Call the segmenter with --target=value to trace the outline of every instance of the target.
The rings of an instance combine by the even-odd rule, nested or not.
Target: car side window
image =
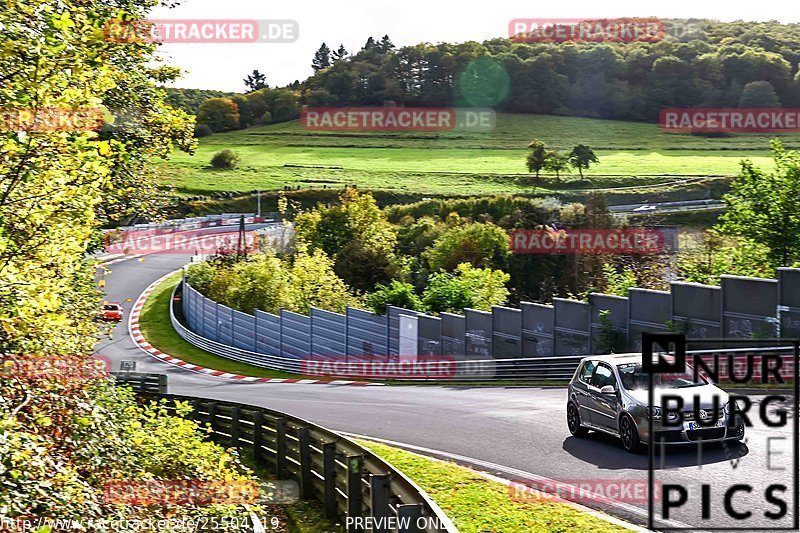
[[[579,374],[579,380],[585,383],[590,383],[591,378],[596,366],[596,361],[586,361],[583,365]]]
[[[612,385],[616,390],[616,381],[611,368],[606,365],[600,364],[597,368],[591,380],[591,385],[597,388],[601,388],[607,385]]]

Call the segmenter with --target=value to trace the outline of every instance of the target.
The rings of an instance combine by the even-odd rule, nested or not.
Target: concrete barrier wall
[[[186,284],[183,291],[182,308],[187,325],[192,331],[212,340],[267,355],[289,357],[363,355],[400,356],[399,323],[401,315],[416,317],[417,354],[452,356],[462,359],[540,357],[571,355],[587,355],[604,348],[597,338],[602,328],[600,313],[609,310],[608,319],[626,346],[617,351],[640,351],[642,332],[684,332],[691,338],[737,337],[741,338],[800,337],[800,269],[781,268],[777,280],[723,276],[720,287],[688,283],[672,283],[670,292],[632,288],[627,298],[602,294],[590,294],[589,303],[557,298],[552,305],[523,302],[520,309],[496,306],[491,312],[467,309],[463,315],[443,313],[438,318],[410,310],[389,306],[385,316],[349,307],[344,315],[313,308],[308,316],[282,311],[279,316],[257,310],[251,315],[239,312],[206,298]]]
[[[635,288],[628,291],[628,342],[629,350],[635,352],[641,351],[641,337],[643,332],[668,332],[671,319],[671,296],[669,292]]]
[[[691,283],[671,283],[672,305],[672,324],[677,331],[685,333],[688,338],[718,338],[722,337],[721,316],[722,310],[721,306],[722,296],[720,287]]]
[[[778,310],[780,334],[781,337],[795,338],[800,338],[800,269],[782,268],[778,270],[778,283],[779,303]]]
[[[591,337],[595,352],[604,351],[614,351],[618,352],[626,350],[628,333],[628,298],[617,296],[595,293],[589,295],[589,301],[591,308]],[[607,323],[614,331],[615,336],[618,340],[615,347],[604,346],[601,337],[603,333],[603,316],[607,316]]]
[[[737,338],[775,338],[778,334],[778,281],[774,280],[729,276],[722,276],[721,282],[722,290],[722,306],[723,336]]]
[[[464,316],[450,313],[441,313],[442,325],[442,354],[452,356],[458,360],[463,359],[465,355],[466,318]]]
[[[522,310],[523,333],[523,357],[548,357],[554,355],[555,337],[555,316],[553,306],[544,304],[523,302],[521,306]]]
[[[590,324],[591,310],[589,304],[583,302],[558,298],[554,298],[555,326],[555,355],[578,355],[591,353],[591,337]]]
[[[522,311],[519,309],[495,306],[492,311],[493,343],[494,350],[493,357],[500,359],[518,358],[522,356]]]
[[[492,313],[470,309],[465,309],[465,353],[468,358],[489,358],[493,357],[492,335],[493,319]]]

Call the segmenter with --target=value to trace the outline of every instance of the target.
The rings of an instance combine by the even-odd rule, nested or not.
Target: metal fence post
[[[373,533],[385,533],[389,531],[387,524],[390,513],[389,503],[390,489],[389,483],[390,481],[390,474],[374,474],[370,476],[371,494],[371,515],[375,520],[374,522]]]
[[[279,356],[283,358],[283,331],[282,308],[278,310],[278,323],[279,329],[278,327],[279,336],[278,334],[279,340]]]
[[[254,309],[253,312],[253,352],[258,353],[258,309]]]
[[[201,403],[199,399],[193,399],[190,404],[191,404],[192,411],[190,415],[193,420],[200,421],[199,408]]]
[[[265,463],[262,447],[263,445],[263,427],[264,419],[263,412],[259,410],[254,412],[253,419],[253,450],[255,461],[259,464]]]
[[[327,442],[322,445],[323,457],[323,472],[324,494],[324,506],[326,518],[333,519],[337,516],[336,479],[335,462],[336,442]]]
[[[211,401],[208,408],[209,414],[209,419],[208,421],[210,425],[213,434],[216,436],[216,419],[217,405],[215,401]]]
[[[300,464],[300,495],[301,499],[312,499],[313,495],[312,477],[311,473],[312,467],[311,460],[310,437],[310,433],[308,428],[302,427],[298,429],[299,454]]]
[[[363,505],[362,488],[362,476],[364,457],[363,455],[347,456],[347,485],[346,489],[347,499],[347,518],[353,518],[360,517],[362,512]],[[351,520],[350,526],[348,528],[348,533],[357,533],[364,530],[355,524],[355,520]]]
[[[276,420],[276,474],[278,479],[286,479],[286,419],[281,418]]]
[[[240,421],[241,411],[240,407],[237,405],[232,408],[231,413],[231,435],[230,439],[231,441],[230,446],[235,448],[239,448]]]
[[[397,506],[398,526],[398,533],[419,533],[423,530],[418,526],[419,520],[422,516],[422,504],[402,504]]]
[[[168,376],[165,374],[161,374],[163,375],[159,375],[158,380],[159,382],[158,387],[158,391],[156,392],[164,394],[168,393]]]

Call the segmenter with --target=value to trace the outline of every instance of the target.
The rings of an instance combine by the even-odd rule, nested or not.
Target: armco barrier
[[[491,375],[480,372],[485,369],[477,368],[484,359],[474,358],[455,358],[455,376],[464,376],[479,375],[484,379],[496,379],[563,380],[571,378],[581,356],[569,356],[565,357],[540,357],[533,359],[503,359],[491,360]],[[256,366],[298,374],[302,373],[302,358],[290,357],[251,351],[224,344],[195,333],[186,327],[176,316],[174,306],[170,306],[170,317],[172,325],[176,331],[183,339],[197,347],[219,356]],[[172,301],[181,286],[180,283],[173,292]],[[186,306],[186,297],[183,301]]]
[[[348,438],[307,421],[275,410],[238,403],[144,391],[138,388],[135,380],[124,380],[125,373],[114,373],[117,379],[131,385],[142,400],[166,400],[167,411],[174,414],[176,402],[188,402],[192,407],[192,418],[210,426],[212,440],[224,446],[252,450],[256,462],[272,469],[277,479],[297,481],[301,499],[315,499],[321,502],[327,518],[347,525],[347,532],[376,531],[457,533],[456,527],[436,503],[412,481],[384,460]],[[394,528],[362,528],[355,518],[384,519],[383,524],[396,524]],[[159,382],[159,375],[151,375],[151,381]]]
[[[275,315],[256,310],[253,320],[203,296],[184,281],[182,287],[183,325],[174,320],[175,329],[188,341],[215,354],[263,367],[299,373],[302,360],[308,356],[375,357],[393,361],[399,356],[439,356],[453,358],[457,376],[467,379],[480,361],[489,364],[476,373],[483,379],[569,379],[576,360],[599,349],[608,349],[609,342],[597,342],[606,327],[615,329],[620,346],[628,335],[628,351],[640,352],[639,340],[643,332],[684,332],[688,338],[720,338],[723,333],[741,338],[790,337],[800,330],[800,299],[800,269],[779,269],[779,282],[725,275],[721,287],[675,282],[669,292],[631,288],[627,298],[592,293],[588,303],[556,298],[553,306],[523,302],[520,310],[497,306],[490,312],[466,309],[463,316],[450,314],[434,317],[390,306],[385,316],[351,307],[343,314],[314,310],[310,317],[285,311]],[[404,352],[400,354],[400,319],[407,321],[409,329],[403,333]],[[601,320],[600,313],[605,311],[607,319]]]

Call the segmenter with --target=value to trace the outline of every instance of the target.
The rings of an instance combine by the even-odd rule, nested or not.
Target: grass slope
[[[490,133],[468,132],[317,132],[303,130],[298,121],[214,135],[202,139],[194,157],[179,152],[161,168],[163,183],[174,185],[182,194],[207,194],[220,191],[281,190],[286,186],[340,187],[345,183],[355,183],[362,187],[402,192],[475,194],[513,192],[532,192],[532,186],[518,184],[515,178],[526,175],[524,161],[526,144],[535,137],[563,151],[580,142],[593,146],[601,162],[592,168],[582,186],[618,186],[619,179],[607,184],[609,178],[622,178],[631,185],[652,184],[682,176],[731,176],[738,172],[740,159],[749,158],[759,164],[769,164],[768,150],[769,134],[737,134],[729,137],[711,138],[664,132],[655,124],[522,114],[498,114],[496,129]],[[219,171],[208,167],[212,155],[223,148],[233,148],[242,158],[241,168],[230,171]],[[787,146],[800,146],[800,133],[781,136]],[[576,186],[568,183],[548,186],[553,191]]]
[[[596,531],[611,532],[627,530],[594,516],[581,512],[573,507],[561,502],[512,499],[509,487],[502,483],[490,480],[469,469],[454,464],[437,461],[412,453],[382,444],[360,440],[359,444],[368,448],[401,471],[426,491],[450,518],[461,532],[592,532]]]

